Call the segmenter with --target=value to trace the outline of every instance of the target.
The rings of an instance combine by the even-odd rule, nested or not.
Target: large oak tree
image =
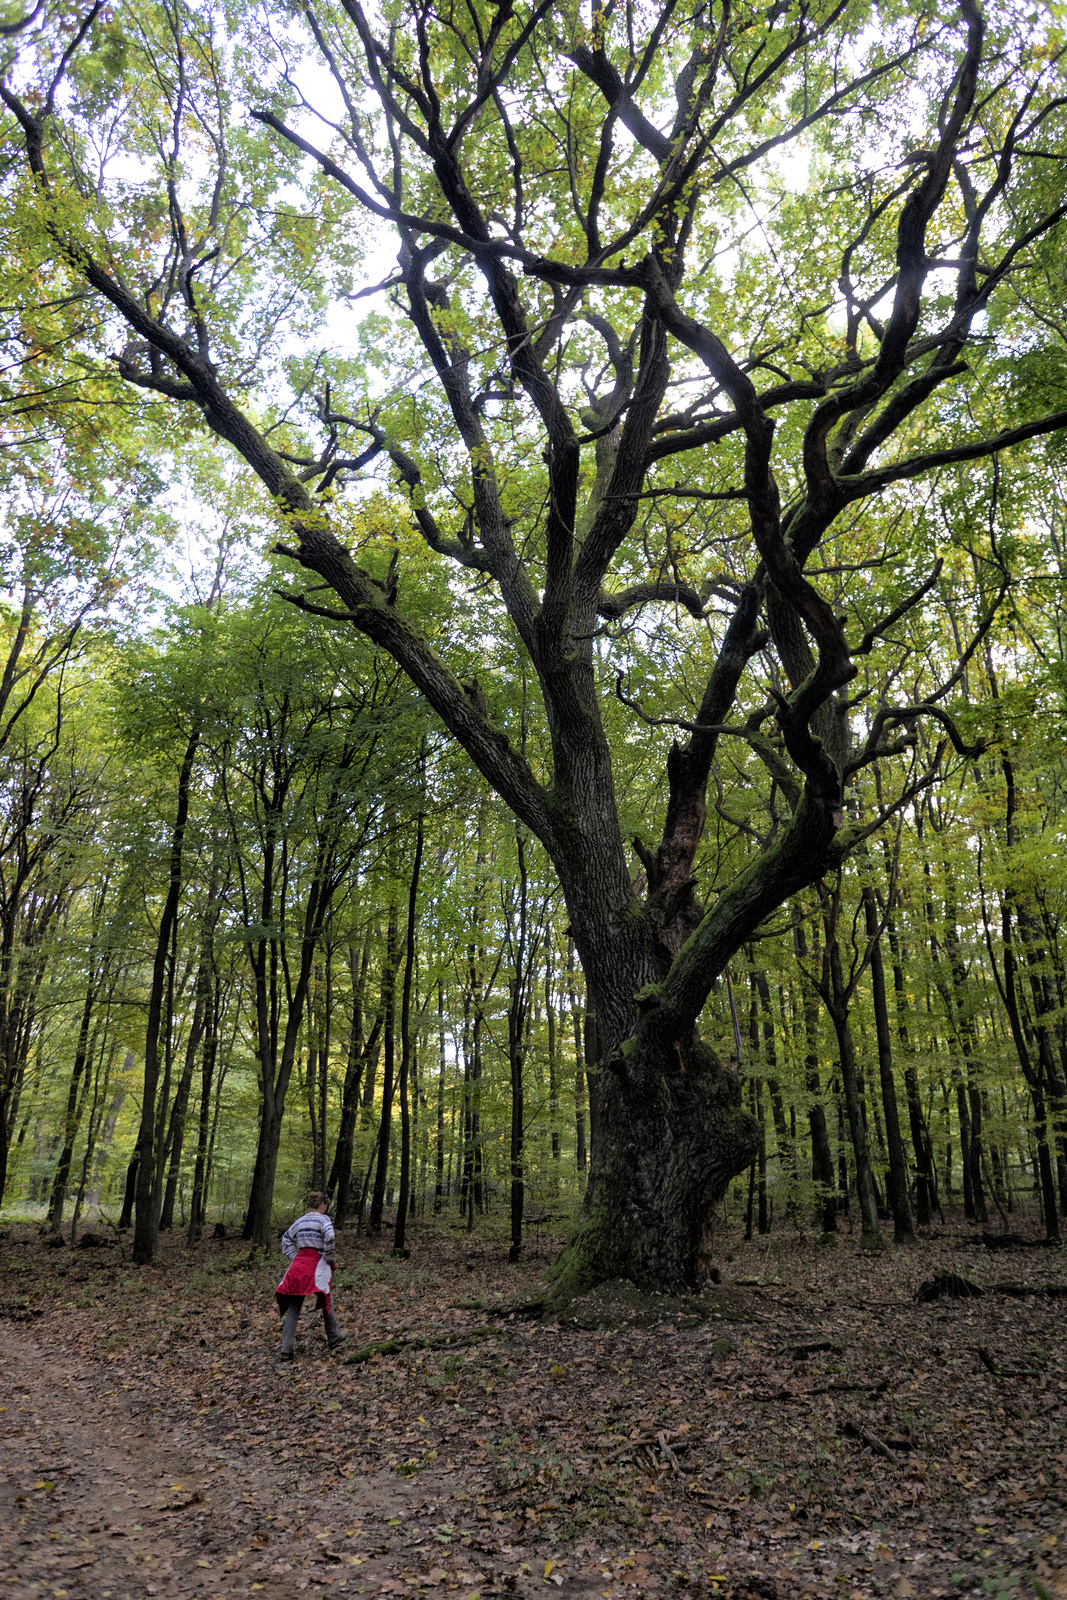
[[[871,608],[867,568],[850,573],[839,542],[857,521],[907,515],[914,484],[1067,426],[1056,291],[1064,214],[1062,78],[1055,29],[1009,3],[987,24],[976,3],[874,7],[837,0],[677,4],[360,3],[211,11],[168,3],[29,19],[3,95],[44,260],[94,296],[113,325],[120,378],[198,419],[255,470],[285,528],[279,547],[313,581],[293,601],[361,631],[393,657],[556,866],[595,1014],[600,1073],[597,1135],[583,1213],[556,1275],[562,1291],[615,1275],[667,1290],[701,1281],[712,1207],[755,1148],[734,1072],[700,1041],[699,1016],[725,963],[779,905],[842,861],[881,820],[850,810],[849,785],[867,765],[904,758],[890,810],[930,782],[947,749],[971,750],[951,715],[958,668],[917,702],[896,698],[894,628],[938,597],[936,564],[883,612]],[[270,360],[271,338],[330,287],[355,326],[362,314],[351,270],[354,240],[395,236],[388,309],[362,323],[359,357]],[[484,619],[488,588],[527,662],[545,740],[526,748],[503,728],[490,682],[461,681],[448,642],[467,603]],[[729,875],[705,845],[709,781],[738,740],[766,781],[771,824]],[[405,565],[362,550],[369,481],[396,519],[398,557],[412,528],[453,569],[454,613],[428,632],[405,609]],[[631,746],[651,722],[672,730],[657,839],[628,841],[612,736]],[[633,631],[663,640],[675,686],[659,679],[653,708],[624,679]],[[916,723],[928,718],[939,734],[931,764],[917,761]],[[849,698],[862,659],[867,688]]]

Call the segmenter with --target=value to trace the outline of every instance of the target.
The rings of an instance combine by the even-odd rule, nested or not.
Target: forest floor
[[[705,1297],[706,1321],[675,1301],[640,1310],[592,1301],[559,1326],[486,1315],[496,1298],[535,1292],[546,1255],[509,1268],[503,1244],[446,1227],[416,1230],[410,1260],[396,1261],[379,1243],[341,1235],[335,1300],[350,1341],[328,1356],[318,1319],[304,1313],[294,1365],[281,1366],[272,1291],[281,1263],[251,1264],[240,1241],[207,1242],[192,1256],[170,1241],[158,1266],[133,1268],[127,1240],[94,1249],[50,1249],[30,1226],[8,1228],[0,1249],[0,1595],[68,1600],[317,1595],[473,1600],[490,1594],[612,1600],[671,1590],[776,1600],[804,1597],[1067,1596],[1067,1299],[999,1293],[993,1286],[1067,1283],[1067,1259],[1048,1249],[985,1250],[979,1233],[952,1219],[939,1237],[867,1258],[846,1235],[833,1250],[789,1230],[749,1243],[723,1235],[721,1286]],[[984,1287],[983,1297],[916,1303],[920,1281],[952,1271]],[[399,1349],[360,1360],[362,1344],[404,1341]]]

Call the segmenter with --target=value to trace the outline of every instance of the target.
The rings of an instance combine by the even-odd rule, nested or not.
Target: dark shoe
[[[347,1340],[348,1336],[347,1332],[341,1331],[335,1337],[328,1340],[328,1348],[331,1352]]]
[[[278,1359],[284,1362],[292,1362],[295,1358],[295,1353],[291,1351],[283,1351],[280,1352]]]

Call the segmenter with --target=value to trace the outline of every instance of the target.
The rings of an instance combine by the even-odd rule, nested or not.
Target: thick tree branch
[[[882,757],[896,754],[915,743],[912,738],[889,747],[882,743],[882,734],[886,728],[903,724],[910,728],[922,717],[929,717],[937,721],[944,728],[953,747],[960,756],[969,760],[978,758],[988,747],[988,741],[981,737],[973,744],[969,744],[963,739],[953,718],[941,708],[929,702],[906,707],[880,709],[873,720],[863,748],[848,764],[845,774],[849,776]]]
[[[426,215],[407,211],[402,207],[376,199],[331,157],[297,132],[274,113],[254,108],[249,114],[313,160],[373,215],[398,226],[457,247],[482,262],[494,260],[513,260],[532,276],[574,287],[596,286],[641,287],[641,268],[572,264],[550,258],[505,239],[473,233]]]
[[[889,467],[838,480],[849,502],[876,492],[895,482],[905,481],[942,466],[985,458],[1032,438],[1067,429],[1067,410],[1063,410],[967,444],[924,453]]]
[[[472,400],[469,381],[470,354],[451,326],[451,303],[444,286],[427,281],[423,255],[404,249],[401,260],[411,319],[438,375],[469,460],[475,514],[484,560],[477,555],[472,544],[466,554],[456,554],[466,565],[487,567],[498,583],[508,611],[528,649],[536,650],[534,623],[539,603],[524,568],[518,561],[501,504],[491,445]],[[450,555],[456,542],[444,540],[426,506],[416,506],[415,516],[430,546]],[[389,451],[411,493],[419,486],[420,475],[409,455],[394,445]]]
[[[985,27],[974,0],[960,0],[967,31],[967,42],[955,83],[951,106],[943,119],[938,146],[925,157],[926,173],[903,207],[898,223],[896,256],[897,274],[893,305],[874,364],[859,380],[828,397],[816,410],[805,433],[803,461],[808,498],[815,510],[835,512],[839,504],[837,484],[826,451],[832,430],[847,413],[873,405],[890,387],[904,369],[921,312],[923,286],[930,267],[925,245],[926,230],[944,194],[956,155],[957,142],[974,100]]]
[[[892,396],[874,421],[849,448],[839,468],[841,477],[860,472],[874,452],[891,437],[908,417],[947,379],[965,374],[969,369],[966,362],[938,358],[933,361],[927,371],[905,384]]]
[[[767,850],[760,852],[720,894],[678,952],[664,981],[652,986],[641,996],[645,1012],[638,1030],[639,1040],[646,1028],[668,1037],[684,1037],[711,991],[712,986],[737,948],[755,933],[765,917],[831,867],[833,842],[843,819],[841,811],[829,809],[809,782],[787,826]]]
[[[634,584],[624,590],[613,593],[602,592],[597,602],[597,614],[607,620],[616,620],[635,607],[656,602],[681,604],[695,619],[702,619],[705,615],[703,603],[699,594],[689,585],[675,581],[660,579]]]

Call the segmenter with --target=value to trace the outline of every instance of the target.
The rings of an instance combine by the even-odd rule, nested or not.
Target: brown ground
[[[336,1298],[350,1344],[330,1358],[312,1317],[305,1317],[294,1366],[280,1367],[271,1292],[281,1264],[251,1265],[240,1242],[207,1243],[192,1260],[172,1244],[158,1268],[132,1268],[126,1242],[97,1249],[46,1249],[35,1229],[13,1228],[0,1247],[0,1595],[71,1600],[247,1595],[279,1600],[304,1590],[329,1596],[529,1596],[618,1597],[674,1588],[732,1597],[1000,1596],[1028,1600],[1067,1597],[1067,1299],[992,1293],[994,1283],[1067,1283],[1067,1259],[1047,1250],[989,1251],[957,1221],[938,1240],[866,1259],[846,1237],[833,1251],[785,1230],[755,1244],[723,1239],[723,1284],[700,1322],[689,1305],[584,1307],[578,1321],[614,1320],[616,1331],[487,1317],[486,1302],[535,1289],[545,1258],[509,1269],[502,1246],[450,1230],[416,1233],[411,1261],[395,1262],[378,1245],[345,1237]],[[954,1271],[990,1289],[982,1298],[915,1304],[914,1290],[936,1271]],[[399,1338],[434,1342],[352,1363],[361,1343]]]

